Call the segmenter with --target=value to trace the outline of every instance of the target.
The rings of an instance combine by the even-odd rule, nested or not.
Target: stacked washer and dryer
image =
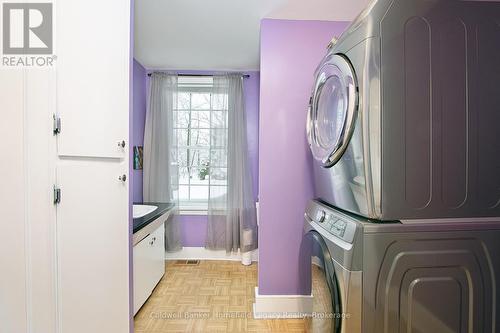
[[[445,0],[373,0],[338,40],[333,40],[317,71],[308,115],[307,134],[314,161],[315,199],[310,202],[305,213],[306,221],[302,251],[305,256],[312,256],[322,268],[324,283],[328,285],[330,318],[322,330],[333,332],[413,332],[432,333],[461,332],[499,332],[500,232],[500,59],[500,2]],[[309,274],[310,263],[302,268]]]

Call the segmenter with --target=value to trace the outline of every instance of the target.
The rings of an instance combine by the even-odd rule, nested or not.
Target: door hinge
[[[55,204],[59,204],[61,200],[61,189],[54,186],[53,193],[54,198],[53,199],[53,203]]]
[[[60,117],[59,117],[54,114],[53,117],[53,134],[56,135],[60,133],[61,131],[61,121]]]

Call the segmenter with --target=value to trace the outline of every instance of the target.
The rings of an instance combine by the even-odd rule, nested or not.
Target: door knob
[[[127,177],[124,173],[124,175],[118,177],[119,180],[125,182],[127,178]]]
[[[125,140],[123,140],[120,142],[119,140],[118,145],[120,147],[125,148],[126,144]]]

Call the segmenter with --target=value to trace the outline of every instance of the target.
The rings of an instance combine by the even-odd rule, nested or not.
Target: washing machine
[[[317,201],[310,201],[305,214],[304,236],[301,248],[302,258],[306,258],[301,267],[305,283],[309,285],[327,286],[327,292],[311,290],[316,307],[310,317],[312,332],[354,333],[410,332],[435,333],[467,332],[471,333],[498,332],[500,313],[498,288],[500,263],[500,223],[483,220],[473,223],[445,223],[427,222],[404,224],[399,222],[379,223],[336,209]],[[322,281],[311,281],[311,263],[321,274],[316,279]]]
[[[309,107],[307,127],[308,138],[314,161],[315,190],[317,197],[334,206],[353,213],[377,220],[412,220],[425,222],[429,219],[470,218],[500,216],[500,141],[497,137],[500,129],[500,121],[498,84],[500,67],[500,2],[485,1],[431,0],[380,0],[371,2],[339,39],[333,41],[315,73],[315,81]]]

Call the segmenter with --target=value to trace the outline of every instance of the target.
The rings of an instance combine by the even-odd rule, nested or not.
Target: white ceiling
[[[134,55],[137,60],[148,69],[197,70],[259,70],[259,54],[260,20],[266,17],[281,19],[312,20],[352,20],[368,0],[365,0],[258,0],[135,0],[135,46]]]

